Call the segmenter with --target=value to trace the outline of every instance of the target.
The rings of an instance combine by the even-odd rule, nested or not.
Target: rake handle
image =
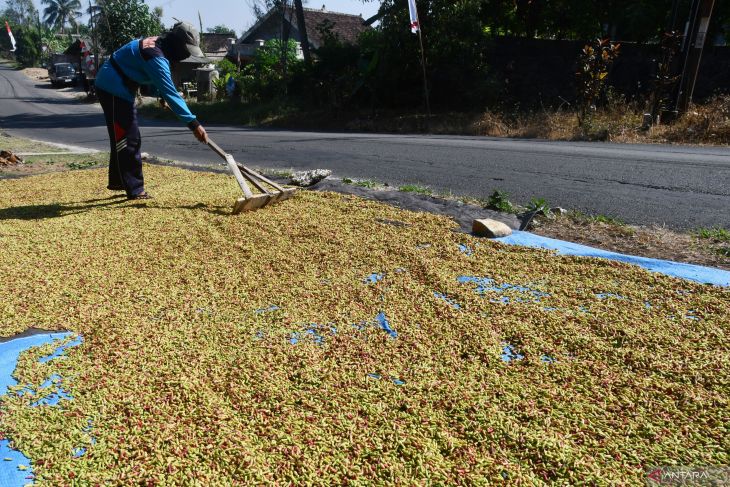
[[[251,198],[253,194],[250,189],[236,163],[232,156],[224,151],[209,138],[208,141],[208,146],[222,158],[226,161],[229,168],[233,174],[244,194],[245,198]]]
[[[227,158],[228,154],[222,149],[209,137],[208,140],[207,145],[217,154],[222,158],[227,161]]]
[[[284,188],[280,185],[272,181],[258,173],[255,172],[246,166],[238,162],[238,168],[245,173],[268,184],[276,189],[277,191],[282,192],[284,191]]]

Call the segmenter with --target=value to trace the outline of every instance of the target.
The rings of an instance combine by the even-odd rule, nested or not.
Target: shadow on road
[[[26,113],[7,116],[3,118],[3,128],[10,129],[14,128],[21,129],[32,129],[55,128],[63,127],[66,128],[77,128],[104,127],[104,116],[100,113],[55,114],[36,114]],[[33,101],[39,103],[46,103],[46,100],[29,98],[28,101]],[[52,103],[62,104],[61,101]]]

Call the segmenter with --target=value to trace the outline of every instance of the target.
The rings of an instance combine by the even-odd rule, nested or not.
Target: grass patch
[[[592,223],[600,223],[611,226],[621,227],[625,227],[627,226],[626,222],[618,218],[602,214],[592,215],[587,214],[578,210],[569,211],[569,217],[577,222]]]
[[[383,185],[374,180],[358,180],[352,183],[354,186],[372,189]]]
[[[486,203],[486,208],[493,210],[502,212],[507,213],[516,213],[516,208],[509,200],[509,195],[507,192],[499,190],[495,190],[489,197]]]
[[[0,181],[0,275],[9,276],[0,287],[0,335],[7,336],[30,327],[71,330],[85,339],[62,359],[38,364],[39,349],[24,353],[14,374],[19,383],[0,402],[0,431],[32,460],[37,483],[47,485],[230,484],[397,484],[471,485],[508,482],[512,484],[640,484],[646,480],[645,464],[723,465],[730,462],[724,418],[730,409],[730,344],[727,334],[730,300],[729,290],[676,280],[621,263],[555,255],[546,251],[506,246],[453,232],[456,225],[448,218],[406,211],[346,195],[301,191],[293,198],[255,212],[231,216],[230,208],[241,192],[231,176],[147,165],[146,185],[156,199],[143,202],[108,196],[102,169]],[[55,406],[31,407],[38,396],[20,392],[26,387],[35,392],[55,373],[74,399]],[[86,447],[86,454],[74,459],[73,450]]]
[[[724,246],[726,247],[721,247],[714,249],[715,253],[723,257],[730,257],[730,247],[728,246]]]
[[[351,185],[364,188],[372,189],[382,187],[385,185],[377,181],[368,179],[363,180],[359,179],[343,178],[342,181],[345,184]]]
[[[701,228],[697,230],[696,234],[699,238],[712,240],[718,242],[730,242],[730,232],[726,229],[719,227],[714,227],[712,228]]]
[[[398,190],[402,192],[412,193],[429,196],[433,194],[433,191],[428,187],[423,186],[414,184],[409,184],[398,187]]]
[[[63,165],[71,169],[78,169],[91,167],[102,164],[108,163],[109,157],[108,153],[98,152],[100,153],[80,154],[56,154],[50,155],[28,156],[24,157],[24,163],[29,164]]]
[[[99,161],[91,159],[93,160],[85,160],[78,162],[71,162],[66,164],[67,167],[72,170],[77,170],[90,168],[98,165]]]
[[[33,153],[44,152],[63,153],[68,151],[66,150],[49,144],[20,137],[11,136],[1,131],[0,132],[0,150],[7,150],[14,153],[33,152]]]

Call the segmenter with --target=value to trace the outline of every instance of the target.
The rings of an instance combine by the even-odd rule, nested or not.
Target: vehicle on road
[[[57,63],[51,64],[48,70],[49,78],[52,86],[56,87],[68,84],[75,84],[78,78],[74,65],[70,63],[65,62],[63,63]]]

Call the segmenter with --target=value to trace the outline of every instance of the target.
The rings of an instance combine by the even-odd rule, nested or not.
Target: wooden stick
[[[269,190],[259,181],[256,178],[244,171],[242,171],[243,177],[247,179],[250,182],[258,189],[264,193],[267,194],[272,194],[270,190]]]
[[[253,195],[237,164],[231,155],[223,151],[219,146],[209,139],[208,144],[215,152],[227,162],[229,168],[233,174],[242,190],[246,199],[253,197]]]
[[[260,180],[270,185],[276,189],[276,190],[281,192],[285,190],[282,186],[278,184],[255,172],[241,163],[238,163],[238,167],[243,171]]]

